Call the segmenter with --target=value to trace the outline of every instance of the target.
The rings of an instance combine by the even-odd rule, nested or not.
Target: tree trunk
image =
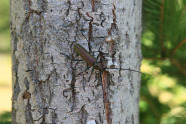
[[[139,71],[142,57],[140,40],[141,32],[141,0],[127,0],[105,1],[59,0],[10,0],[11,8],[10,12],[12,57],[12,85],[13,89],[12,104],[12,124],[38,124],[42,123],[71,124],[105,124],[109,123],[118,124],[139,124],[139,101],[140,79],[140,73],[123,69],[130,69]],[[101,66],[107,66],[107,69],[102,71],[100,76],[99,70],[91,72],[92,68],[87,69],[86,61],[72,61],[76,59],[81,59],[73,49],[73,42],[75,42],[83,46],[91,55],[95,57],[99,54],[99,59],[103,58],[105,62],[101,61]],[[86,73],[82,71],[87,70]]]

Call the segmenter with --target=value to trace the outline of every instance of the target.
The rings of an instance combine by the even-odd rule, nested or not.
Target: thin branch
[[[164,0],[160,0],[163,2],[160,4],[160,20],[159,33],[159,39],[161,47],[161,58],[164,58],[165,56],[165,50],[164,41],[164,37],[163,33],[164,35],[163,30],[163,26],[164,12]]]
[[[181,66],[179,62],[174,59],[170,59],[170,60],[180,71],[181,72],[186,76],[186,70]]]
[[[186,43],[186,39],[182,40],[172,51],[171,50],[172,56],[176,51],[177,50],[185,43]]]

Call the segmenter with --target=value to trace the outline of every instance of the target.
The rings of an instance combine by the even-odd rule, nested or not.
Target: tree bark
[[[11,0],[10,20],[11,30],[12,62],[12,86],[13,90],[12,103],[12,123],[25,124],[55,123],[58,124],[105,124],[109,123],[118,124],[139,124],[139,105],[140,73],[122,69],[130,69],[139,71],[142,58],[140,38],[141,34],[141,0],[94,1],[70,0]],[[91,67],[85,73],[80,73],[88,68],[84,61],[71,61],[75,59],[81,59],[73,49],[73,42],[75,42],[83,46],[91,55],[95,57],[99,54],[104,60],[104,64],[108,67],[100,75],[99,70],[95,71],[91,74]],[[88,80],[90,76],[90,82]]]

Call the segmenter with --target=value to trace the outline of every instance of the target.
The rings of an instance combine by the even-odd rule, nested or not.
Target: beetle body
[[[96,61],[98,60],[97,59],[91,55],[90,54],[89,52],[80,45],[76,43],[74,45],[74,50],[84,59],[86,63],[89,63],[87,64],[91,67],[92,66],[96,69],[102,72],[103,70],[104,72],[105,68],[103,68],[101,63]]]

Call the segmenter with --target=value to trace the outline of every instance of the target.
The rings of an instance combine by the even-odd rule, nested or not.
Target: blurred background
[[[140,111],[140,124],[186,124],[186,0],[143,0],[143,23],[142,46],[142,50],[144,58],[142,64],[141,71],[151,74],[151,78],[146,78],[142,76],[141,88]]]
[[[141,71],[151,75],[142,75],[140,105],[140,124],[186,124],[186,57],[186,0],[143,0],[143,25],[142,44],[143,60],[141,68]],[[9,0],[1,0],[0,3],[0,124],[11,124],[11,97],[12,93],[11,88],[11,66],[10,43],[9,18]]]
[[[11,79],[11,64],[10,45],[10,40],[9,21],[9,0],[0,0],[0,124],[10,124],[11,122],[11,112],[10,114],[11,108],[11,98],[12,94]]]

